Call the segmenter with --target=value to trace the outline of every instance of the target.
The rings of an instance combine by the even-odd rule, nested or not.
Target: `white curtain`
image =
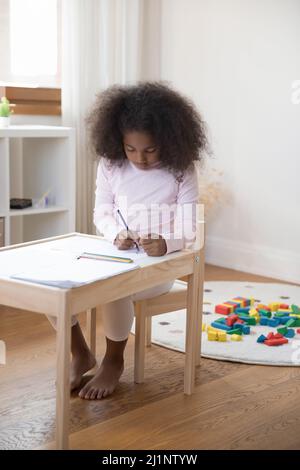
[[[151,79],[159,79],[160,65],[159,43],[160,31],[160,0],[102,0],[62,0],[62,119],[63,125],[74,127],[76,131],[77,172],[76,191],[76,230],[85,233],[94,233],[93,220],[94,190],[96,174],[96,168],[87,149],[87,138],[84,120],[97,92],[114,83],[133,83],[138,80]]]

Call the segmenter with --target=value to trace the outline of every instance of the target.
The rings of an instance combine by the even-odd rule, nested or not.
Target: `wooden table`
[[[68,449],[69,443],[70,383],[69,385],[71,336],[71,316],[80,312],[89,310],[99,305],[113,301],[182,276],[187,276],[188,283],[186,327],[186,348],[184,378],[184,393],[188,395],[192,394],[194,386],[196,357],[200,349],[204,267],[204,249],[201,242],[198,250],[184,250],[170,254],[160,258],[154,258],[148,257],[140,263],[140,268],[71,289],[64,289],[11,279],[0,278],[0,304],[7,306],[41,314],[51,315],[57,317],[56,386],[56,449]],[[78,235],[96,238],[102,238],[78,233],[73,233],[58,237],[54,237],[7,247],[0,249],[0,253],[5,250],[14,250],[26,246]]]

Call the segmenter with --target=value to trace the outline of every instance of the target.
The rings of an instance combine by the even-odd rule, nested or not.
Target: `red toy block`
[[[245,323],[244,320],[243,320],[239,318],[238,319],[236,322],[238,324],[244,324]]]
[[[231,327],[238,319],[239,318],[238,315],[231,315],[226,318],[226,324]]]
[[[274,339],[279,339],[285,337],[281,334],[279,333],[275,333],[277,334],[274,334]]]
[[[281,309],[289,309],[289,305],[287,304],[283,304],[285,303],[279,305],[280,310]]]
[[[224,314],[222,315],[227,315],[231,313],[231,308],[225,305],[221,304],[215,306],[215,313]]]
[[[300,334],[300,329],[295,330],[297,331],[297,334]]]
[[[265,344],[269,346],[278,346],[283,344],[288,343],[288,339],[283,337],[284,338],[279,338],[269,339],[265,340],[264,343]]]
[[[274,338],[274,334],[275,333],[271,332],[267,335],[267,340],[270,340]]]

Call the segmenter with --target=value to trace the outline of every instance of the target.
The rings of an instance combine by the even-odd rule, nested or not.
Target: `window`
[[[60,0],[1,0],[0,5],[0,81],[11,82],[15,85],[33,85],[43,87],[60,87]]]

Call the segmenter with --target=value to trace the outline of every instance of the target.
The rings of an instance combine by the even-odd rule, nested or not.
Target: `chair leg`
[[[147,316],[146,319],[146,347],[150,347],[152,343],[152,318],[151,316]]]
[[[145,349],[146,327],[146,317],[145,313],[146,309],[146,301],[141,301],[135,303],[135,345],[134,368],[134,379],[135,383],[144,383],[144,375],[145,353]]]
[[[96,353],[96,308],[92,308],[87,310],[87,341],[91,351],[94,356]]]

